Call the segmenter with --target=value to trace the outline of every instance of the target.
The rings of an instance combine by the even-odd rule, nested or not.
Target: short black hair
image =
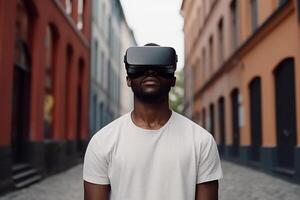
[[[155,43],[148,43],[143,46],[161,46]]]

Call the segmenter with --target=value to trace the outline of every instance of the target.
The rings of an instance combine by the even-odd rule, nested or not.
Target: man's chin
[[[165,97],[166,96],[165,94],[157,93],[150,92],[146,92],[142,94],[135,94],[135,96],[139,99],[144,102],[155,102],[159,101]]]

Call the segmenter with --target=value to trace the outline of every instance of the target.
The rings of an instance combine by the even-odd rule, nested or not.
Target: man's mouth
[[[158,79],[153,77],[145,77],[147,78],[143,79],[142,84],[147,85],[155,85],[159,83]]]

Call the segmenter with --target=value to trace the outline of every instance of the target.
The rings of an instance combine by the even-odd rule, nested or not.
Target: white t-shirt
[[[196,184],[216,180],[222,178],[222,170],[216,144],[210,133],[195,123],[183,116],[173,111],[171,117],[165,125],[157,130],[150,130],[141,128],[135,125],[132,121],[130,113],[126,114],[112,122],[95,134],[90,141],[85,154],[83,170],[83,179],[88,182],[96,184],[110,184],[111,188],[110,200],[195,200],[195,194]]]

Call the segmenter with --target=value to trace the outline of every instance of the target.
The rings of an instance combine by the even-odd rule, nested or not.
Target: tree
[[[176,84],[171,90],[169,96],[170,105],[171,109],[175,111],[175,112],[182,113],[183,111],[183,105],[184,87],[184,71],[182,68],[181,70],[176,72],[175,74],[176,78]]]

